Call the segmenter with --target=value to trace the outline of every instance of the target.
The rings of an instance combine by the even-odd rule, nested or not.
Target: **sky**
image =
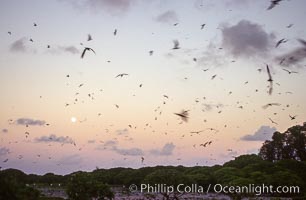
[[[49,172],[65,174],[80,170],[91,171],[97,168],[129,167],[136,168],[159,165],[210,166],[224,163],[240,155],[257,153],[264,141],[270,139],[275,131],[284,132],[291,126],[303,124],[306,120],[306,95],[304,88],[306,84],[306,29],[304,20],[306,16],[306,0],[284,0],[270,9],[271,2],[267,0],[189,0],[54,0],[48,1],[30,0],[26,1],[2,0],[0,4],[0,94],[0,169],[15,168],[28,173],[43,174]],[[273,81],[268,82],[267,64]],[[81,58],[83,52],[88,46],[85,55]]]

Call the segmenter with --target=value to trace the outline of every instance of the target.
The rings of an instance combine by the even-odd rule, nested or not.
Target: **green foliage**
[[[260,150],[259,154],[264,160],[273,161],[281,160],[286,159],[293,159],[299,161],[306,161],[306,124],[305,122],[303,126],[301,126],[297,125],[290,128],[285,132],[284,133],[276,132],[273,134],[272,139],[271,141],[265,141],[263,145]]]
[[[26,183],[25,183],[27,175],[20,171],[15,169],[9,169],[1,171],[0,172],[0,199],[19,200],[25,200],[23,199],[32,200],[37,200],[40,194],[36,189],[26,186]]]
[[[93,198],[97,198],[95,199],[101,200],[105,198],[112,199],[114,196],[113,192],[111,191],[109,186],[101,182],[94,178],[95,177],[90,174],[85,172],[80,172],[72,175],[68,183],[67,188],[67,193],[70,199],[73,200],[90,200]]]
[[[253,154],[249,155],[242,155],[236,158],[234,159],[236,160],[232,160],[224,164],[223,167],[233,167],[241,169],[242,168],[249,165],[253,164],[257,164],[262,162],[263,161],[262,158],[257,155]]]

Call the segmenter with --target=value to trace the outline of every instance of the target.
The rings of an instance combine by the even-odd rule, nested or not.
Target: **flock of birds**
[[[268,94],[271,95],[273,94],[273,90],[274,82],[270,68],[268,64],[265,64],[265,69],[267,74],[268,90]],[[190,117],[190,110],[183,109],[179,112],[172,113],[180,118],[180,123],[187,123]],[[214,133],[218,133],[220,131],[216,128],[206,128],[206,129],[195,131],[189,131],[191,137],[194,133],[198,135],[205,131],[210,131]],[[81,59],[84,59],[87,53],[91,53],[96,54],[96,52],[93,48],[85,46],[80,56]],[[194,144],[193,146],[194,148],[198,147],[207,148],[215,142],[210,139],[208,141],[202,142],[199,144]],[[271,10],[281,2],[281,0],[272,0],[270,5],[266,10]],[[263,109],[267,109],[270,107],[281,106],[281,103],[268,103],[262,106]],[[176,50],[181,49],[180,42],[176,39],[177,40],[173,40],[173,45],[172,50]],[[289,40],[282,38],[275,44],[275,49]],[[115,78],[122,78],[130,75],[127,73],[121,73],[117,75],[116,74]],[[282,70],[289,74],[297,74],[298,72],[289,70],[284,68]],[[95,93],[87,93],[88,97],[94,101]],[[155,112],[158,112],[160,116],[162,113],[160,106],[156,108]],[[276,121],[269,117],[268,116],[268,120],[273,124],[278,124]],[[289,115],[290,120],[295,120],[298,115]],[[93,37],[88,33],[87,41],[92,41]],[[298,40],[301,44],[306,46],[306,41],[300,39]],[[29,138],[30,134],[28,130],[25,133],[25,138]],[[145,157],[141,155],[141,163],[144,164],[145,162]],[[150,57],[153,55],[155,51],[151,50],[148,52]],[[149,123],[145,124],[145,128],[153,128]],[[113,32],[114,37],[118,34],[118,31],[116,28]],[[214,80],[217,76],[217,74],[211,75],[211,80]],[[205,23],[200,25],[201,30],[205,28],[206,24]],[[127,127],[136,129],[137,127],[130,124]],[[280,65],[288,58],[283,58],[279,63]],[[169,95],[163,95],[163,99],[169,99]],[[78,98],[74,98],[74,105],[79,101]],[[80,88],[85,84],[83,82],[77,86]],[[65,103],[65,107],[71,106],[71,103]],[[3,164],[10,160],[7,158],[3,160]],[[205,68],[207,69],[202,69],[203,72],[207,72],[210,68]],[[17,159],[21,159],[24,157],[20,154]],[[34,28],[38,26],[37,23],[33,23]],[[293,24],[290,24],[286,27],[289,28],[293,26]],[[121,107],[117,104],[114,105],[118,109]],[[12,35],[12,31],[8,31],[8,35]],[[239,105],[238,108],[243,109],[243,105]],[[78,121],[81,123],[86,121],[86,119]],[[76,142],[72,142],[73,146],[77,146]],[[28,41],[35,42],[31,37]],[[228,149],[229,153],[234,151],[232,149]],[[196,58],[191,59],[195,62],[197,62]],[[260,72],[264,69],[261,68],[257,70]],[[74,93],[76,96],[80,94],[79,92]],[[48,44],[47,47],[49,49],[52,47]],[[41,158],[41,153],[36,156]],[[229,95],[231,95],[233,91],[229,91]],[[162,104],[166,104],[166,100],[164,100]],[[79,146],[78,151],[83,150]],[[98,117],[102,115],[101,113],[98,113]],[[178,23],[175,23],[174,26],[178,26]],[[218,112],[219,113],[223,112],[220,109]],[[49,155],[48,159],[53,159]],[[69,74],[65,77],[70,78]],[[197,98],[196,103],[200,102]],[[54,138],[50,137],[51,142]],[[106,129],[104,130],[107,132],[110,130]],[[83,42],[79,44],[83,46]],[[248,84],[247,80],[244,84]],[[141,83],[138,87],[142,87]],[[228,125],[224,125],[225,129]],[[181,158],[176,159],[181,161]],[[183,137],[186,135],[182,135],[182,139]],[[165,135],[168,133],[166,131]],[[205,97],[202,98],[205,100]],[[154,118],[157,120],[157,117]],[[231,62],[235,62],[234,60]],[[102,90],[99,91],[102,92]],[[10,121],[13,122],[13,120]],[[206,122],[206,120],[203,121]]]

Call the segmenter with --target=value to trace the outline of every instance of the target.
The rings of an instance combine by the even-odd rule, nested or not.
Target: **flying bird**
[[[182,121],[187,122],[188,122],[188,118],[189,112],[188,114],[189,110],[182,110],[182,112],[180,113],[173,113],[176,115],[180,116],[182,120]]]
[[[174,46],[172,49],[174,50],[179,49],[180,49],[179,45],[179,41],[177,40],[173,40]]]
[[[115,78],[119,77],[123,78],[121,77],[126,76],[130,74],[123,73],[122,74],[118,74]]]
[[[264,109],[267,109],[268,107],[275,106],[279,106],[282,104],[278,103],[269,103],[261,107]]]
[[[11,35],[12,34],[11,31],[8,31],[8,34]]]
[[[202,24],[201,27],[201,31],[205,26],[206,24]]]
[[[280,40],[276,43],[275,48],[277,48],[281,43],[285,43],[289,40],[287,40],[284,38]]]
[[[277,5],[279,5],[279,2],[283,1],[281,0],[271,0],[271,4],[270,5],[267,9],[267,10],[271,10],[273,8]]]
[[[268,118],[271,122],[277,125],[279,124],[277,123],[270,118]]]
[[[82,60],[83,59],[85,55],[86,50],[87,51],[91,51],[95,54],[96,54],[94,50],[92,49],[93,48],[85,47],[81,55]]]
[[[154,52],[153,50],[150,50],[149,53],[150,56],[152,56]]]
[[[298,39],[298,41],[306,47],[306,41],[302,39]]]
[[[298,73],[299,72],[292,71],[286,70],[288,69],[282,69],[287,72],[288,72],[288,74],[294,73]]]
[[[113,33],[113,34],[115,37],[117,33],[117,29],[115,29]]]
[[[269,89],[269,94],[271,95],[273,91],[273,81],[270,70],[268,65],[266,63],[266,67],[269,79],[267,80],[270,84]]]
[[[297,116],[298,115],[293,116],[289,115],[289,118],[290,116],[291,120],[295,120]]]
[[[34,24],[32,25],[36,27],[38,25],[36,23],[32,23]]]
[[[141,157],[141,163],[145,162],[144,161],[144,157]]]
[[[217,75],[216,74],[212,76],[211,79],[212,81]]]
[[[286,26],[287,28],[291,28],[294,24],[288,24],[290,25]]]
[[[198,134],[204,131],[205,130],[201,130],[199,131],[193,131],[189,132],[191,133],[194,134],[192,133]]]

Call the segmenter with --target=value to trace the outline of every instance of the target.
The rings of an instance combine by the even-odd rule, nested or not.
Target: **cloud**
[[[10,51],[13,52],[26,52],[27,50],[26,45],[25,47],[25,42],[28,40],[24,37],[22,38],[21,38],[17,40],[10,45]]]
[[[222,46],[231,54],[236,57],[245,57],[247,58],[260,56],[261,57],[268,53],[269,50],[272,46],[275,37],[273,34],[269,34],[259,25],[246,20],[241,20],[238,24],[231,26],[224,26],[222,29],[222,38],[223,36]]]
[[[129,133],[128,129],[124,128],[126,129],[122,129],[116,130],[116,134],[119,135],[127,135]]]
[[[66,165],[75,165],[79,164],[84,160],[79,156],[81,155],[76,154],[72,154],[74,155],[65,156],[61,158],[58,162],[61,164]]]
[[[65,52],[68,52],[72,54],[78,54],[81,52],[74,46],[60,46],[58,47],[60,51],[61,50]]]
[[[8,129],[4,128],[3,130],[2,128],[2,133],[8,133]]]
[[[65,136],[67,137],[61,136],[58,137],[54,134],[49,135],[51,136],[42,136],[38,138],[35,138],[35,141],[38,142],[43,142],[50,143],[48,142],[63,143],[61,144],[68,143],[73,144],[74,142],[71,137]]]
[[[166,143],[161,150],[157,149],[153,149],[149,152],[154,155],[165,156],[172,155],[173,153],[174,148],[175,150],[175,145],[172,143]]]
[[[132,4],[136,2],[138,0],[85,0],[81,1],[75,0],[63,0],[61,1],[65,1],[71,4],[75,7],[81,9],[87,8],[94,12],[105,11],[108,13],[115,15],[121,15],[126,12],[128,11]]]
[[[28,118],[20,118],[16,120],[15,123],[15,124],[20,125],[24,125],[39,126],[43,126],[46,122],[42,120],[36,120]]]
[[[1,148],[0,149],[0,156],[3,156],[9,154],[9,149],[4,147],[3,147]]]
[[[167,24],[178,22],[178,18],[176,12],[172,10],[169,10],[157,16],[156,19],[157,22],[165,23],[169,23]]]
[[[88,143],[91,144],[95,143],[95,140],[88,140]]]
[[[263,141],[271,139],[274,132],[276,132],[276,128],[268,126],[262,126],[253,134],[249,134],[242,137],[241,136],[241,140],[248,141]]]
[[[139,148],[126,148],[128,149],[123,148],[119,148],[118,145],[118,141],[114,140],[108,140],[102,145],[97,146],[96,149],[97,150],[103,150],[107,149],[111,151],[113,151],[121,155],[132,156],[139,156],[144,155],[144,151]]]
[[[110,150],[114,149],[118,144],[118,141],[114,140],[107,140],[109,141],[105,141],[104,144],[101,144],[99,145],[94,149],[98,150],[112,149]]]
[[[104,145],[104,146],[108,147],[106,146],[115,146],[119,143],[115,140],[109,140],[105,142]]]
[[[296,49],[292,51],[278,57],[275,59],[279,62],[281,62],[281,65],[284,66],[288,67],[294,65],[299,65],[306,57],[306,41],[300,40],[299,40],[303,46],[303,47],[296,48]]]
[[[134,156],[140,156],[144,155],[144,152],[139,148],[131,148],[127,149],[114,147],[112,150],[117,153],[121,155]]]

